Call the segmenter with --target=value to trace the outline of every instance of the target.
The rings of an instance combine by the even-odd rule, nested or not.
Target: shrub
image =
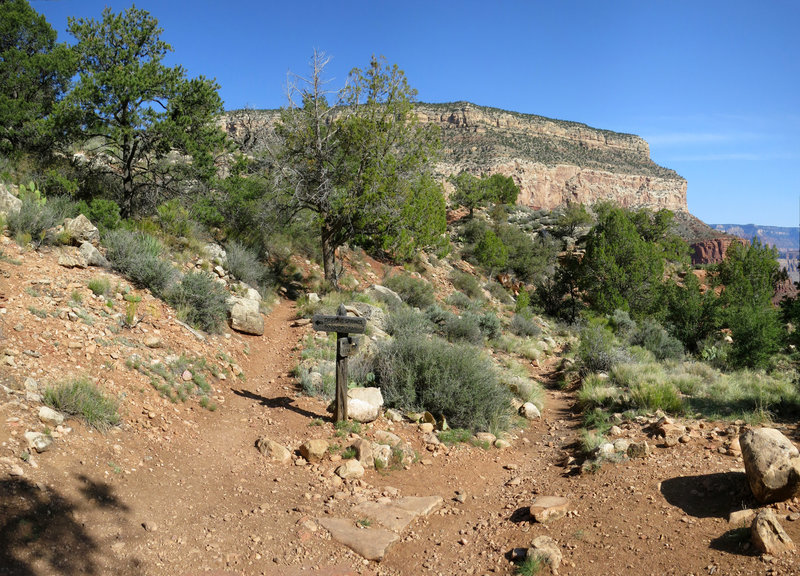
[[[107,248],[107,258],[111,262],[112,268],[124,274],[141,287],[149,288],[156,296],[163,296],[176,279],[178,274],[169,261],[161,259],[162,246],[156,238],[144,233],[119,229],[107,233],[104,238],[104,243]]]
[[[603,407],[608,408],[614,406],[620,401],[621,395],[621,390],[615,386],[608,378],[601,378],[595,374],[589,374],[584,379],[578,394],[578,401],[582,408],[588,411],[598,407]]]
[[[425,316],[434,324],[438,327],[444,326],[448,319],[454,315],[451,312],[443,308],[436,304],[435,304],[425,309]]]
[[[448,318],[443,328],[444,333],[448,340],[453,341],[459,340],[475,344],[482,344],[484,336],[481,330],[478,315],[466,312],[459,316],[453,315]]]
[[[630,342],[635,345],[639,345],[653,353],[658,360],[671,359],[680,359],[683,355],[683,345],[679,340],[669,335],[665,329],[657,322],[651,319],[644,319],[632,333],[630,337]]]
[[[619,309],[616,309],[611,316],[610,321],[611,326],[612,326],[617,334],[626,338],[637,328],[636,322],[632,319],[627,311]]]
[[[405,307],[394,312],[389,317],[388,328],[388,333],[397,336],[410,334],[414,335],[431,334],[435,328],[425,314],[410,308]]]
[[[490,281],[485,286],[485,288],[492,296],[503,304],[507,305],[513,303],[513,299],[505,288],[498,282]]]
[[[163,230],[172,236],[181,237],[190,237],[194,231],[194,227],[188,212],[180,203],[177,199],[172,199],[158,206],[157,209],[158,219]]]
[[[435,299],[433,286],[428,282],[421,279],[417,279],[405,274],[396,274],[385,279],[384,285],[397,293],[409,306],[416,307],[423,309],[435,303]]]
[[[510,325],[511,331],[515,334],[522,337],[534,337],[541,334],[541,329],[531,318],[524,314],[517,313],[513,315]]]
[[[454,270],[450,276],[450,280],[454,286],[454,287],[463,292],[472,299],[477,299],[482,298],[483,293],[479,283],[475,276],[459,270]]]
[[[473,306],[473,301],[464,293],[459,291],[455,291],[446,299],[446,303],[456,307],[462,310],[466,310]]]
[[[252,251],[243,245],[235,241],[230,241],[225,245],[226,255],[226,263],[228,271],[239,280],[253,287],[258,287],[265,275],[266,271],[265,267],[259,260],[257,255]]]
[[[120,208],[118,204],[112,200],[101,198],[96,198],[91,200],[88,204],[82,201],[79,205],[79,211],[85,215],[100,231],[113,230],[118,228],[121,222],[120,212]]]
[[[478,322],[479,328],[483,335],[488,339],[493,339],[500,335],[502,326],[500,320],[494,312],[486,311],[478,316]]]
[[[377,360],[377,378],[387,403],[400,409],[417,411],[426,410],[437,416],[444,416],[452,427],[469,429],[473,431],[505,426],[508,420],[511,396],[509,391],[499,384],[497,372],[491,362],[478,350],[468,345],[452,345],[436,337],[425,339],[410,337],[397,337],[380,348]]]
[[[93,278],[89,281],[88,288],[96,295],[106,295],[110,293],[111,287],[109,279],[105,277],[101,277],[97,278]]]
[[[592,321],[581,332],[578,357],[585,372],[608,372],[617,361],[618,355],[613,334],[602,322]]]
[[[661,410],[670,413],[680,413],[683,409],[683,402],[679,395],[677,388],[670,382],[659,379],[636,382],[630,389],[631,401],[635,407],[649,411]]]
[[[220,332],[222,326],[226,320],[228,308],[227,304],[228,294],[225,288],[212,279],[210,275],[204,272],[190,272],[183,276],[182,280],[169,291],[167,297],[168,302],[178,310],[178,314],[188,323],[205,331],[215,333]]]
[[[509,250],[500,238],[491,230],[487,230],[483,237],[474,247],[474,256],[477,262],[489,270],[496,270],[501,269],[506,266],[509,258]]]
[[[47,230],[56,226],[64,219],[62,215],[53,202],[48,203],[35,187],[33,190],[20,195],[22,203],[19,212],[12,212],[7,215],[7,226],[18,243],[24,244],[31,241],[36,247],[45,242]]]
[[[47,388],[44,394],[44,402],[49,406],[66,414],[80,417],[89,425],[99,430],[105,430],[120,423],[120,417],[117,411],[118,403],[115,399],[107,397],[94,385],[85,378],[81,378],[70,382]]]

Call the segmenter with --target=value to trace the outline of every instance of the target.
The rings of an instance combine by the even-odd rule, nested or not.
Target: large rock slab
[[[358,422],[367,423],[376,420],[380,414],[383,406],[383,399],[380,388],[374,387],[368,387],[366,388],[352,388],[348,390],[347,395],[348,396],[347,413],[348,417]]]
[[[777,430],[769,428],[761,428],[744,431],[739,438],[748,483],[755,497],[761,504],[787,500],[800,493],[800,453],[788,438]]]
[[[243,333],[261,336],[264,332],[264,319],[260,312],[259,302],[253,299],[235,296],[231,296],[228,301],[229,311],[230,325],[232,329]]]
[[[401,305],[403,302],[400,296],[392,290],[382,285],[370,285],[364,293],[371,298],[388,303],[388,304]]]
[[[791,539],[780,524],[772,509],[766,508],[760,511],[751,525],[751,538],[755,547],[763,553],[775,556],[786,552],[795,550],[795,545]]]
[[[399,534],[383,528],[358,528],[353,521],[339,518],[321,518],[317,522],[330,532],[333,539],[347,546],[360,555],[368,560],[381,561],[384,557],[389,547],[399,539]]]
[[[354,510],[357,514],[365,516],[392,530],[399,532],[406,528],[413,520],[420,516],[427,515],[444,501],[441,496],[429,496],[427,497],[405,497],[394,501],[383,499],[376,502],[365,501],[355,506]]]

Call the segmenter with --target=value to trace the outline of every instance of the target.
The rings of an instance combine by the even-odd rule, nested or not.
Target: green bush
[[[449,278],[455,288],[463,292],[471,299],[479,299],[483,297],[483,293],[480,285],[475,276],[459,270],[453,270]]]
[[[501,333],[502,324],[500,320],[494,312],[490,311],[486,311],[478,316],[478,321],[479,329],[486,338],[491,340],[498,337]]]
[[[156,238],[144,233],[120,229],[111,231],[105,235],[103,239],[107,249],[107,257],[113,268],[125,275],[138,285],[150,289],[156,296],[163,296],[172,284],[176,281],[178,274],[170,262],[161,258],[162,248],[161,244]]]
[[[672,382],[657,379],[653,380],[644,380],[636,382],[630,389],[631,402],[637,408],[649,411],[661,410],[665,412],[675,414],[683,411],[683,402],[676,387]]]
[[[513,315],[510,325],[511,331],[515,334],[522,337],[535,337],[542,333],[541,328],[527,315],[518,313]]]
[[[511,396],[509,391],[498,383],[498,375],[492,363],[477,349],[467,345],[451,345],[439,338],[396,337],[381,347],[377,359],[377,378],[387,404],[405,410],[419,411],[426,410],[437,416],[444,416],[453,428],[468,428],[473,431],[504,427],[508,422]]]
[[[387,329],[389,334],[396,336],[405,335],[418,335],[429,334],[433,332],[434,328],[431,322],[425,314],[416,310],[405,307],[392,312],[390,315]]]
[[[470,308],[474,305],[473,301],[465,294],[459,291],[455,291],[446,299],[446,303],[462,310],[466,310]]]
[[[91,200],[88,204],[83,201],[78,204],[79,211],[85,215],[100,231],[113,230],[119,227],[121,223],[120,208],[118,204],[112,200],[101,198],[96,198]]]
[[[118,403],[115,399],[106,396],[86,378],[81,378],[68,383],[46,388],[44,395],[44,403],[53,408],[66,414],[79,417],[89,425],[99,430],[105,430],[112,426],[119,424]]]
[[[630,343],[641,346],[653,353],[658,360],[673,359],[678,359],[683,357],[684,352],[682,343],[677,339],[669,335],[667,331],[657,322],[651,319],[644,319],[639,325],[630,335]]]
[[[91,279],[88,284],[89,289],[96,295],[106,295],[110,293],[111,287],[109,279],[106,277],[100,277]]]
[[[388,277],[384,281],[384,285],[395,292],[410,306],[423,309],[435,303],[434,288],[429,282],[421,279],[417,279],[405,274],[399,274]]]
[[[228,293],[226,289],[205,272],[189,272],[175,285],[167,292],[167,300],[178,312],[179,317],[190,324],[207,332],[216,333],[220,332],[226,320]]]
[[[499,270],[505,267],[509,258],[509,250],[500,238],[491,230],[487,230],[484,235],[474,247],[473,252],[475,258],[479,264],[491,271]]]
[[[243,245],[235,241],[230,241],[225,245],[226,255],[226,263],[228,271],[239,280],[253,287],[259,287],[266,272],[265,266],[259,260],[257,254]]]
[[[448,318],[443,327],[443,331],[448,340],[453,341],[464,341],[473,344],[482,344],[484,336],[480,326],[480,320],[478,316],[470,312],[466,312],[461,315],[452,315]]]
[[[46,232],[60,223],[63,219],[63,214],[56,202],[49,202],[35,189],[20,194],[21,206],[19,212],[12,212],[7,215],[6,222],[10,231],[17,241],[23,244],[31,241],[36,247],[46,242]]]
[[[602,322],[592,321],[581,331],[578,356],[584,372],[608,372],[618,360],[618,353],[613,334]]]

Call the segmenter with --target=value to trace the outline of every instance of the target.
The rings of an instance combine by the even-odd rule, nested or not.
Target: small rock
[[[538,558],[550,566],[553,574],[557,574],[562,560],[562,554],[556,541],[552,538],[548,536],[539,536],[533,540],[531,548],[528,551],[527,556],[533,558]]]
[[[395,409],[391,408],[386,410],[385,415],[386,419],[392,422],[403,422],[403,416],[401,412]]]
[[[518,413],[522,416],[528,420],[533,420],[541,418],[541,413],[536,405],[530,402],[526,402],[519,408]]]
[[[640,442],[634,442],[629,445],[627,450],[627,454],[629,458],[647,458],[651,452],[649,444],[645,441]]]
[[[38,416],[40,421],[50,426],[56,427],[60,425],[64,422],[64,416],[51,408],[46,406],[42,406],[39,410]]]
[[[375,441],[379,444],[384,444],[393,447],[401,443],[402,442],[401,438],[394,433],[382,430],[377,430],[374,434]]]
[[[31,431],[25,433],[25,438],[28,443],[29,448],[36,450],[36,452],[41,453],[47,451],[53,443],[52,437],[38,432],[29,432]]]
[[[506,449],[511,447],[511,443],[508,441],[504,439],[498,439],[494,442],[494,446],[499,449]]]
[[[612,436],[619,436],[622,434],[622,430],[619,426],[613,425],[609,430],[609,435]]]
[[[754,519],[756,514],[755,510],[749,509],[743,509],[734,511],[729,514],[728,522],[736,526],[741,527],[751,524],[752,520]]]
[[[184,370],[181,376],[182,380],[187,382],[192,380],[193,376],[191,371],[187,369],[185,370]]]
[[[9,473],[12,477],[19,477],[24,476],[24,472],[22,468],[18,465],[15,464],[11,466]]]
[[[785,552],[795,550],[795,545],[778,521],[772,509],[768,508],[764,508],[757,515],[751,527],[751,536],[753,543],[757,549],[766,554],[775,556],[780,555]]]
[[[492,445],[497,439],[495,435],[488,432],[479,432],[475,434],[475,438],[477,442]]]
[[[144,343],[146,347],[155,349],[156,348],[160,348],[162,345],[162,340],[158,337],[154,336],[150,336],[144,339]]]
[[[278,462],[282,464],[289,464],[291,460],[291,455],[290,451],[280,444],[266,437],[262,437],[257,440],[256,445],[258,449],[268,460]]]
[[[364,467],[360,464],[358,460],[350,459],[336,469],[335,473],[343,479],[355,479],[363,477],[365,472]]]
[[[328,442],[323,439],[313,439],[305,442],[299,447],[299,451],[302,457],[306,459],[309,462],[319,462],[327,453],[329,446]]]
[[[151,521],[146,521],[142,523],[142,527],[148,532],[155,532],[159,529],[158,528],[157,524]]]
[[[356,458],[364,468],[370,468],[374,466],[374,459],[372,447],[372,443],[366,439],[358,438],[350,446],[355,450]]]
[[[419,429],[421,433],[426,434],[433,432],[434,428],[434,425],[430,423],[426,422],[427,423],[423,423],[419,424]]]

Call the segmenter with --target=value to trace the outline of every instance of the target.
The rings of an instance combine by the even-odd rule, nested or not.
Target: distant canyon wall
[[[603,200],[610,200],[629,208],[667,209],[687,212],[687,182],[675,173],[652,162],[647,142],[638,136],[596,129],[582,124],[482,107],[468,103],[438,104],[419,104],[415,110],[420,121],[437,125],[442,129],[443,153],[436,170],[443,178],[465,170],[476,175],[499,173],[513,178],[521,190],[518,202],[534,208],[553,209],[568,202],[590,204]]]

